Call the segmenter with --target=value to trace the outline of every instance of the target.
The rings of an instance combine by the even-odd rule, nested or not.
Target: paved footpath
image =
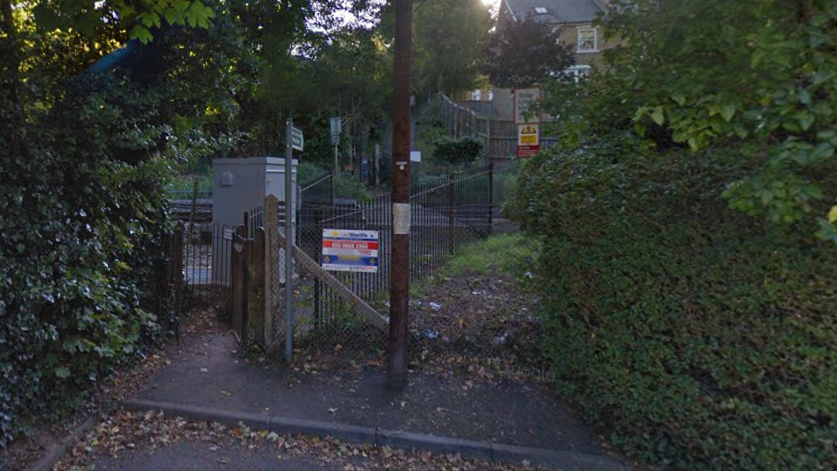
[[[496,383],[457,377],[413,372],[408,388],[402,393],[389,392],[384,386],[384,368],[358,368],[336,372],[326,371],[309,374],[290,373],[285,369],[245,361],[237,353],[234,339],[225,334],[213,333],[193,342],[188,351],[171,359],[171,364],[160,369],[129,406],[136,410],[156,408],[194,420],[225,418],[232,424],[241,416],[280,433],[298,430],[298,424],[314,424],[312,429],[326,432],[333,426],[346,432],[341,439],[437,452],[462,452],[464,456],[504,463],[542,463],[548,466],[583,471],[604,471],[626,469],[620,460],[602,450],[594,433],[573,415],[569,407],[556,396],[551,385],[505,380]],[[270,469],[271,457],[254,452],[245,459],[226,460],[238,467],[221,466],[214,455],[201,452],[200,443],[183,443],[147,456],[137,453],[133,457],[97,463],[96,469],[116,469],[123,471],[146,469]],[[282,469],[332,469],[321,463],[316,465],[299,458],[284,463]],[[189,457],[190,467],[167,467],[171,456]],[[544,461],[537,459],[537,449],[546,452]],[[537,448],[534,460],[525,453]]]

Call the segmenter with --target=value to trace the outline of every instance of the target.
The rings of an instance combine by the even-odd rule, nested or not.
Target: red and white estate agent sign
[[[380,262],[378,257],[379,243],[378,231],[323,229],[323,236],[322,257],[321,262],[324,269],[334,271],[367,272],[376,273]]]

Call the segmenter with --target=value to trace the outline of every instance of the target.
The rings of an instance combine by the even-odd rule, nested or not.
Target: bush
[[[466,136],[461,138],[445,137],[439,139],[434,142],[433,157],[436,162],[454,165],[472,163],[480,157],[482,150],[482,143],[474,137]]]
[[[40,121],[27,124],[25,145],[0,122],[0,167],[5,181],[0,186],[0,317],[0,448],[6,445],[32,417],[56,418],[78,406],[92,386],[122,365],[138,358],[149,344],[160,339],[173,320],[157,316],[169,310],[160,305],[159,284],[166,281],[162,238],[169,227],[163,187],[170,162],[153,154],[166,128],[149,126],[148,119],[163,105],[152,92],[141,93],[117,81],[80,78],[67,90],[65,98]]]
[[[544,250],[539,262],[548,351],[562,390],[575,399],[589,419],[609,433],[612,441],[637,458],[686,470],[821,470],[837,468],[834,431],[837,426],[837,318],[833,313],[837,297],[837,251],[811,239],[812,227],[772,225],[729,209],[720,196],[729,183],[751,172],[757,164],[738,153],[716,149],[702,153],[655,155],[628,138],[616,138],[572,151],[551,150],[534,157],[524,169],[510,211],[522,216],[527,228],[543,237]]]

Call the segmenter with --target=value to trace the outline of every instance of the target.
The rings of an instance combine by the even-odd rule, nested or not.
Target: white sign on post
[[[330,124],[332,143],[334,145],[339,145],[340,136],[342,132],[342,121],[340,117],[331,117],[330,120]]]
[[[528,88],[526,89],[518,89],[514,90],[514,104],[515,120],[516,124],[535,124],[540,122],[540,117],[536,114],[532,116],[533,106],[540,98],[540,90],[536,88]],[[527,113],[531,115],[528,120],[526,117]]]
[[[379,243],[378,231],[341,230],[333,229],[323,229],[323,235],[322,258],[321,262],[324,269],[332,271],[343,271],[376,273],[380,262],[378,257]]]
[[[292,147],[294,150],[303,151],[304,144],[303,131],[295,127],[292,127]]]

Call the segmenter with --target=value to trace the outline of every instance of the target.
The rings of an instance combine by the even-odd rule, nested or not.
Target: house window
[[[547,8],[540,6],[535,6],[534,9],[535,13],[540,15],[543,14],[547,14],[548,12]]]
[[[578,28],[578,53],[591,52],[598,52],[597,29],[595,28]]]
[[[481,101],[482,96],[480,88],[472,92],[472,98],[470,98],[474,101]]]

